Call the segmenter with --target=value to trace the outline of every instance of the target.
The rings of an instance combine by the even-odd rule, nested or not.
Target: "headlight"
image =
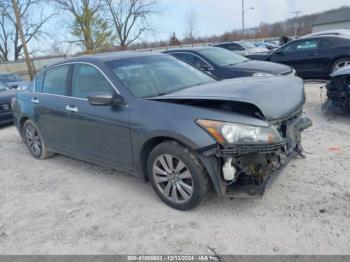
[[[259,72],[255,73],[251,76],[256,77],[266,77],[275,76],[273,74],[262,72]]]
[[[217,121],[199,119],[195,122],[205,130],[220,144],[258,144],[256,143],[265,144],[273,144],[283,142],[282,138],[274,126],[265,127],[240,124]]]

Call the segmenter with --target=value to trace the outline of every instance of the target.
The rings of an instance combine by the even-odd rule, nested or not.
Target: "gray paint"
[[[163,96],[156,98],[160,100],[165,99],[191,99],[214,100],[220,100],[242,102],[248,103],[257,106],[268,121],[286,118],[292,113],[301,109],[305,101],[304,88],[302,80],[296,77],[262,77],[260,78],[239,78],[231,80],[227,80],[189,88]]]
[[[110,81],[123,98],[124,103],[113,106],[91,106],[86,99],[78,99],[66,96],[60,96],[40,93],[29,90],[17,93],[17,101],[13,109],[16,127],[21,131],[21,123],[24,118],[32,119],[39,128],[50,149],[54,151],[94,163],[122,170],[138,176],[143,176],[145,158],[142,154],[146,144],[153,139],[174,139],[194,150],[216,145],[216,141],[194,122],[199,118],[261,126],[268,126],[270,123],[257,117],[215,109],[205,108],[154,100],[140,99],[133,96],[123,87],[109,70],[102,62],[114,59],[143,56],[148,54],[128,54],[119,55],[99,56],[78,58],[64,62],[69,64],[80,63],[88,63],[99,68]],[[210,99],[242,101],[256,104],[269,119],[291,115],[293,110],[302,106],[304,100],[303,85],[300,79],[288,77],[278,78],[259,78],[228,80],[211,85],[206,85],[189,88],[173,95],[163,96],[168,99],[179,97],[193,99],[206,97]],[[200,156],[201,160],[206,167],[218,193],[220,193],[218,182],[220,174],[218,169],[213,170],[208,167],[218,166],[219,159]],[[65,110],[66,105],[74,106],[79,109],[78,113]],[[40,102],[36,104],[31,102],[31,98],[37,98]]]

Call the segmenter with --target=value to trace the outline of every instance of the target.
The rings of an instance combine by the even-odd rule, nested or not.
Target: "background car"
[[[196,48],[175,49],[164,52],[173,56],[213,76],[219,80],[239,77],[254,76],[290,75],[294,75],[295,73],[294,69],[288,66],[270,62],[255,61],[221,48],[215,47],[194,47]]]
[[[317,32],[303,36],[303,38],[312,36],[316,36],[329,35],[350,36],[350,30],[348,29],[341,29],[337,30],[329,30],[325,31]]]
[[[21,77],[16,74],[4,72],[0,72],[0,81],[4,82],[6,84],[11,88],[16,88],[22,90],[26,88],[29,84],[29,82],[25,80]]]
[[[203,200],[212,184],[219,196],[229,196],[230,185],[249,185],[249,192],[262,193],[270,176],[287,164],[288,160],[301,153],[301,132],[309,126],[309,120],[301,114],[305,99],[303,82],[296,77],[242,78],[224,81],[217,81],[195,68],[164,54],[120,53],[70,59],[47,68],[35,79],[33,87],[17,94],[13,104],[15,123],[31,154],[39,160],[59,153],[120,170],[149,180],[157,195],[169,206],[183,210],[194,208]]]
[[[267,50],[274,50],[280,47],[281,46],[275,43],[269,42],[257,42],[259,43],[254,43],[254,45],[258,48],[263,48]]]
[[[16,92],[16,90],[11,89],[5,84],[1,81],[0,82],[0,125],[1,125],[13,122],[13,118],[11,108],[11,100],[14,96]]]
[[[233,42],[228,42],[217,44],[211,46],[223,48],[241,55],[244,56],[252,54],[260,53],[264,53],[269,51],[267,48],[263,47],[255,47],[253,43],[246,41],[237,41]]]
[[[296,71],[298,76],[305,78],[323,78],[327,79],[332,72],[350,64],[350,37],[338,36],[316,36],[312,37],[303,38],[289,42],[278,49],[267,54],[259,54],[246,56],[251,59],[276,62],[285,64],[293,67]]]
[[[324,112],[329,113],[340,113],[350,112],[350,65],[334,72],[330,75],[331,79],[326,85],[327,95],[327,101],[321,105]]]

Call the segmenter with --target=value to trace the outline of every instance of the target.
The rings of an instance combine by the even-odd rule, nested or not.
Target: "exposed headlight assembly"
[[[283,142],[282,138],[275,127],[271,125],[267,127],[255,126],[240,124],[217,121],[200,119],[195,122],[205,130],[220,144],[274,144]]]
[[[275,76],[273,74],[262,72],[259,72],[255,73],[251,76],[256,77],[266,77]]]

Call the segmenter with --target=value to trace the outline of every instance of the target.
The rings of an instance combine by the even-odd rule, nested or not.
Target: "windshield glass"
[[[4,91],[8,89],[8,88],[4,83],[0,81],[0,91]]]
[[[210,48],[197,51],[204,56],[209,60],[214,63],[220,66],[226,66],[238,64],[249,60],[249,59],[231,51],[222,48],[218,48],[212,47]]]
[[[6,83],[9,82],[16,82],[23,81],[23,79],[21,79],[18,75],[12,74],[0,74],[0,81],[2,81]]]
[[[240,44],[246,48],[248,49],[255,48],[255,47],[252,43],[248,42],[239,42],[239,44]]]
[[[158,96],[167,94],[193,86],[215,81],[214,79],[191,66],[172,57],[165,55],[149,56],[110,61],[106,63],[107,65],[122,84],[129,91],[136,97],[146,98]]]

